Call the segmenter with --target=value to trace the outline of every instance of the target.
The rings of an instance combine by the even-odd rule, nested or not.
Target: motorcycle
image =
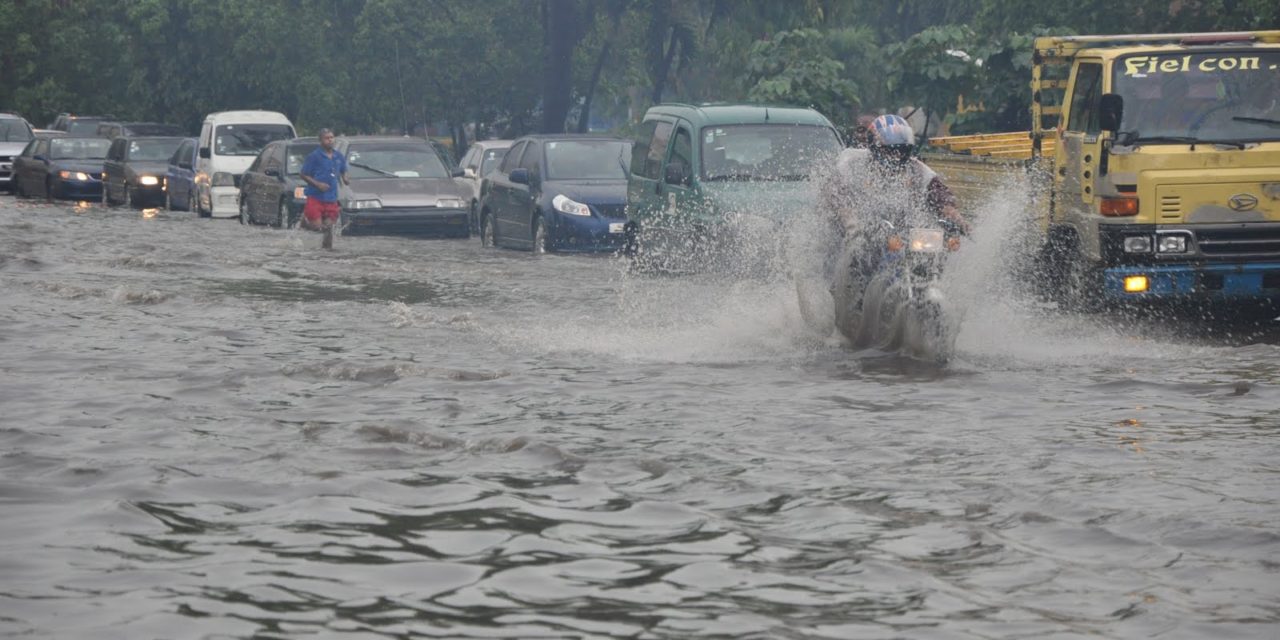
[[[950,221],[940,220],[935,227],[908,227],[881,220],[876,231],[845,242],[839,257],[829,267],[829,297],[815,294],[812,286],[798,285],[802,314],[810,324],[823,323],[824,317],[833,322],[837,331],[855,348],[871,348],[900,353],[921,360],[945,363],[954,351],[955,325],[947,313],[947,302],[939,283],[948,253],[957,246],[958,229]]]

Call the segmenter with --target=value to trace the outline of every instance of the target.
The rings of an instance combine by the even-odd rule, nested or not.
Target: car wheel
[[[247,224],[251,221],[248,213],[246,209],[247,205],[244,198],[242,196],[239,206],[239,214],[238,218],[241,225]]]
[[[481,236],[481,243],[484,248],[496,248],[496,230],[495,223],[491,215],[486,214],[482,214],[481,227],[482,225]]]
[[[280,229],[286,229],[290,227],[288,201],[285,199],[281,199],[278,210],[274,226]]]
[[[532,237],[532,252],[539,255],[547,253],[547,229],[542,215],[535,215],[534,219]]]

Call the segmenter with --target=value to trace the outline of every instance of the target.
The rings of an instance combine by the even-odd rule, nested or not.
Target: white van
[[[296,138],[295,128],[284,114],[271,111],[246,110],[211,113],[204,120],[198,141],[198,151],[194,177],[197,193],[197,210],[201,217],[233,217],[239,214],[238,203],[240,178],[267,144],[276,140]]]

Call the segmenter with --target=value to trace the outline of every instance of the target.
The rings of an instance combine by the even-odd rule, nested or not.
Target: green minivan
[[[748,226],[766,236],[775,235],[801,212],[812,209],[816,199],[809,177],[815,165],[829,165],[843,148],[838,132],[825,116],[808,108],[720,104],[660,104],[647,110],[633,148],[628,182],[626,255],[635,263],[662,270],[701,270],[709,260],[721,259],[734,254],[726,248],[742,244],[743,229]]]

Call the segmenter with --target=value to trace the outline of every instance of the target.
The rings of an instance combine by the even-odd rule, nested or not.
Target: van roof
[[[741,124],[784,124],[824,126],[831,127],[831,123],[825,116],[813,109],[800,107],[751,104],[713,103],[691,104],[677,103],[663,103],[650,108],[646,114],[656,114],[682,118],[689,121],[697,126]]]
[[[265,123],[292,124],[286,116],[280,112],[256,110],[237,110],[211,113],[206,116],[205,122],[211,121],[222,124],[244,124]]]

